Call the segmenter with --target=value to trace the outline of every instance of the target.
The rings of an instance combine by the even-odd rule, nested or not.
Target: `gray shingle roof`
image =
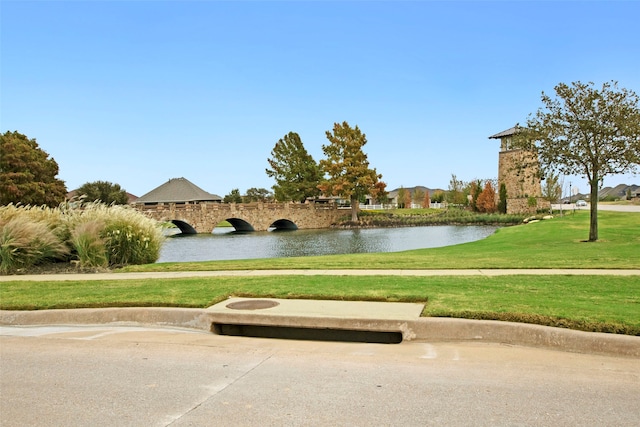
[[[516,127],[513,127],[511,128],[496,134],[488,137],[490,139],[499,139],[508,136],[514,135],[516,132]]]
[[[184,178],[173,178],[160,186],[138,198],[135,203],[139,204],[162,203],[180,203],[187,202],[210,201],[218,202],[223,200],[221,197],[207,192]]]

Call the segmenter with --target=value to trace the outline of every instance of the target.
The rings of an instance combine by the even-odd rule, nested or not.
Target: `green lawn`
[[[560,268],[635,269],[640,268],[640,214],[603,211],[599,213],[599,230],[600,240],[596,242],[585,242],[589,233],[589,215],[586,210],[536,223],[502,228],[494,235],[480,241],[453,246],[391,253],[358,254],[250,260],[204,262],[164,263],[126,267],[120,271],[180,271],[203,270],[292,269],[415,269]]]
[[[21,281],[0,283],[0,308],[7,310],[119,306],[160,306],[205,307],[231,296],[240,296],[426,302],[424,315],[507,320],[558,326],[591,331],[601,331],[640,335],[640,276],[502,276],[498,277],[468,276],[413,277],[405,276],[273,276],[262,277],[219,277],[182,279],[69,282],[35,282]],[[498,233],[482,241],[449,247],[384,254],[365,254],[298,258],[152,265],[129,267],[127,271],[178,270],[277,269],[289,268],[320,269],[343,268],[347,269],[502,268],[640,268],[640,214],[600,212],[600,241],[595,243],[582,242],[588,235],[588,213],[578,211],[576,214],[538,223],[501,229]]]

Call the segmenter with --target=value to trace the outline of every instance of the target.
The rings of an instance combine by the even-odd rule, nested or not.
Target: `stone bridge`
[[[238,231],[265,231],[275,229],[283,230],[328,228],[349,213],[342,209],[338,209],[335,204],[264,203],[239,204],[233,203],[197,202],[199,203],[169,203],[153,205],[135,205],[136,209],[157,220],[171,222],[177,226],[183,234],[211,233],[219,223],[226,220]]]

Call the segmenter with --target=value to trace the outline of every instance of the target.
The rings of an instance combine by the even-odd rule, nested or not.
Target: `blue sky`
[[[369,139],[365,148],[371,165],[381,173],[389,189],[419,185],[446,189],[452,174],[465,181],[497,177],[499,143],[487,137],[522,122],[541,106],[540,92],[552,93],[557,83],[619,81],[619,85],[640,93],[640,1],[564,2],[486,1],[351,1],[58,1],[0,0],[1,42],[0,131],[16,130],[36,140],[59,164],[60,176],[70,190],[96,180],[115,182],[139,197],[173,177],[184,177],[206,190],[223,196],[233,189],[270,188],[275,182],[264,173],[272,147],[289,131],[297,132],[311,155],[320,161],[326,132],[342,120],[359,126]],[[605,185],[640,183],[640,175],[607,177]],[[574,188],[587,193],[586,180],[570,176]]]

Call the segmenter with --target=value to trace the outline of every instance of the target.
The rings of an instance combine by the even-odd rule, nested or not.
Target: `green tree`
[[[30,139],[26,136],[16,131],[12,132],[8,131],[0,135],[0,205],[6,205],[10,203],[27,205],[55,207],[65,200],[67,191],[64,182],[56,177],[59,171],[57,162],[39,147],[35,139]]]
[[[478,199],[483,190],[482,189],[482,182],[479,178],[469,184],[469,194],[471,195],[470,206],[473,212],[478,212],[479,210],[477,203]]]
[[[346,121],[341,124],[335,123],[332,131],[325,131],[330,144],[321,146],[326,157],[320,161],[320,167],[328,177],[319,186],[320,190],[327,194],[349,198],[351,202],[351,220],[356,223],[359,205],[358,201],[364,196],[371,195],[375,200],[380,193],[385,191],[386,184],[381,181],[382,175],[378,174],[375,168],[371,169],[366,155],[362,149],[367,142],[365,134],[361,132],[357,125],[352,129]]]
[[[550,204],[555,203],[560,199],[562,191],[562,186],[560,182],[560,178],[558,174],[550,174],[545,180],[542,189],[542,194],[544,199],[550,202]]]
[[[223,201],[225,203],[242,203],[243,199],[240,193],[239,189],[235,188],[237,189],[232,189],[230,193],[224,196]]]
[[[505,183],[501,183],[499,189],[499,200],[497,208],[499,213],[504,214],[506,214],[507,210],[507,192]]]
[[[272,195],[270,191],[264,188],[249,188],[243,198],[245,203],[258,202],[267,202],[272,200]]]
[[[527,119],[527,127],[516,140],[519,145],[536,152],[543,170],[556,171],[564,175],[580,175],[588,180],[590,187],[590,227],[588,240],[592,242],[598,240],[598,188],[606,175],[634,172],[640,162],[640,99],[636,93],[630,90],[618,87],[617,82],[605,82],[600,89],[595,88],[593,83],[582,83],[578,81],[568,85],[560,82],[555,88],[556,96],[552,98],[542,92],[542,107]]]
[[[318,187],[323,177],[320,168],[314,159],[306,150],[298,134],[291,131],[278,141],[271,152],[271,158],[267,159],[271,168],[266,170],[267,175],[275,179],[276,183],[273,187],[276,200],[281,201],[287,201],[291,200],[303,202],[308,198],[315,198],[321,193]]]
[[[458,180],[455,174],[452,174],[447,193],[446,197],[448,202],[452,204],[462,205],[466,205],[466,198],[464,192],[464,181]]]
[[[120,185],[105,181],[87,182],[77,189],[77,197],[84,197],[85,201],[100,201],[108,205],[114,204],[117,205],[124,205],[128,203],[128,196],[126,191],[120,187]]]
[[[445,200],[445,195],[444,191],[440,190],[436,190],[438,191],[435,191],[433,197],[432,196],[432,201],[435,203],[443,203]]]
[[[412,202],[417,205],[422,205],[424,201],[425,193],[422,189],[418,188],[415,188],[413,193],[412,196]]]
[[[409,197],[410,200],[410,196],[408,194],[408,190],[401,186],[399,190],[398,191],[396,199],[397,199],[397,207],[398,209],[402,209],[406,207],[406,201]]]

